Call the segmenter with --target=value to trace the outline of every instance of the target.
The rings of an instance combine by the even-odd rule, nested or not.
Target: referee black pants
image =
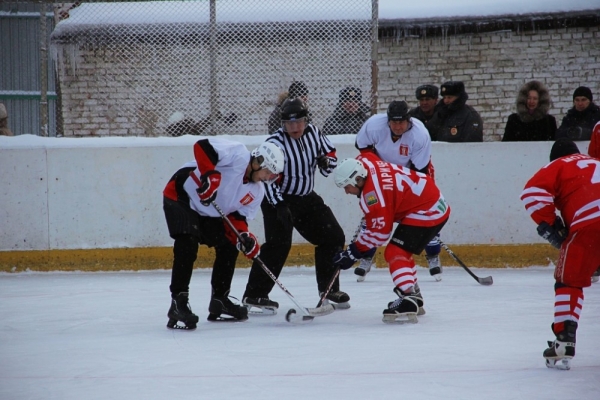
[[[293,226],[303,238],[315,246],[315,267],[317,284],[319,293],[325,291],[335,271],[333,264],[333,257],[335,253],[343,248],[345,241],[344,233],[331,210],[314,191],[304,196],[283,195],[284,201],[291,211],[293,218]],[[293,228],[286,230],[277,217],[276,209],[268,203],[266,199],[261,203],[264,225],[266,242],[261,246],[260,258],[275,276],[279,276],[291,249]],[[263,270],[256,260],[252,265],[244,297],[268,297],[275,283]],[[339,291],[339,278],[337,278],[331,291]]]

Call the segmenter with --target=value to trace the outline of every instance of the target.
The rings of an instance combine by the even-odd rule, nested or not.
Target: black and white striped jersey
[[[319,168],[322,175],[327,176],[331,173],[337,162],[336,149],[325,135],[314,125],[308,124],[299,140],[292,138],[280,128],[265,141],[273,143],[283,150],[285,158],[285,164],[282,176],[277,182],[266,186],[266,197],[270,204],[274,205],[283,200],[280,194],[295,195],[307,195],[313,191],[318,158],[325,156],[330,158],[331,162],[329,168]]]

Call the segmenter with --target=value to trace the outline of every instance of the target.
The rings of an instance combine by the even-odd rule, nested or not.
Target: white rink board
[[[0,163],[2,191],[0,195],[0,250],[78,249],[171,246],[162,212],[162,191],[170,176],[185,162],[193,159],[192,145],[201,137],[187,136],[176,138],[43,138],[31,135],[0,137]],[[435,142],[432,151],[436,180],[452,209],[452,216],[443,231],[445,241],[452,244],[516,244],[543,243],[519,199],[519,195],[527,179],[547,162],[552,142],[512,143],[493,142],[457,144]],[[332,177],[324,178],[317,172],[316,190],[333,210],[348,237],[352,235],[360,218],[357,200],[334,185]],[[355,157],[358,153],[354,146],[354,135],[339,135],[330,138],[338,150],[338,158]],[[244,142],[251,150],[265,140],[266,136],[235,136],[228,137]],[[261,216],[249,224],[260,240],[264,236]],[[581,152],[587,152],[588,142],[579,142]],[[295,233],[294,243],[305,243],[304,239]]]

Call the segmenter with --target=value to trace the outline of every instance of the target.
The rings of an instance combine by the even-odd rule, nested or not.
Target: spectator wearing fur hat
[[[300,98],[306,105],[308,102],[308,95],[309,93],[308,88],[304,82],[300,81],[293,81],[286,92],[282,92],[278,97],[277,105],[271,113],[268,120],[268,135],[278,130],[281,126],[281,106],[286,99],[291,98]],[[307,123],[311,123],[311,114],[309,110]]]
[[[2,103],[0,103],[0,135],[9,136],[13,136],[13,132],[9,129],[8,124],[8,114],[5,105]]]
[[[564,117],[556,134],[556,139],[564,137],[577,141],[590,140],[592,131],[595,125],[600,119],[600,109],[593,101],[593,96],[591,91],[588,87],[580,86],[573,92],[573,102],[574,106],[570,109]]]
[[[429,131],[432,140],[436,141],[455,142],[483,142],[483,122],[478,112],[472,107],[466,104],[468,97],[463,82],[459,81],[448,81],[441,85],[441,93],[442,99],[438,104],[433,117],[427,122],[426,126]]]
[[[545,85],[536,80],[525,83],[518,92],[516,103],[516,113],[511,114],[508,118],[505,129],[504,135],[501,141],[543,141],[554,140],[557,128],[556,118],[548,113],[551,102],[549,92]]]
[[[415,94],[419,104],[418,106],[409,111],[410,116],[418,119],[425,124],[432,118],[437,108],[439,95],[439,90],[437,86],[427,84],[417,87]]]
[[[353,87],[346,87],[340,91],[338,103],[332,115],[326,119],[323,129],[323,133],[327,135],[350,134],[356,134],[370,115],[370,108],[362,102],[362,94],[361,89]]]

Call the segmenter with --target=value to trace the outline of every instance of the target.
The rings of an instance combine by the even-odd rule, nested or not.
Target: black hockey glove
[[[317,164],[319,168],[322,175],[326,177],[333,172],[333,171],[337,166],[337,160],[338,159],[324,155],[317,158]]]
[[[550,243],[554,248],[560,249],[562,244],[568,235],[568,231],[565,226],[561,218],[557,216],[553,225],[549,225],[546,221],[543,222],[538,225],[537,230],[539,235]]]
[[[293,217],[291,212],[288,206],[285,203],[281,202],[276,204],[277,218],[280,222],[286,232],[293,229]]]
[[[334,267],[344,270],[351,268],[358,259],[362,258],[363,254],[357,249],[354,243],[351,243],[345,251],[341,251],[334,255],[333,260]]]

